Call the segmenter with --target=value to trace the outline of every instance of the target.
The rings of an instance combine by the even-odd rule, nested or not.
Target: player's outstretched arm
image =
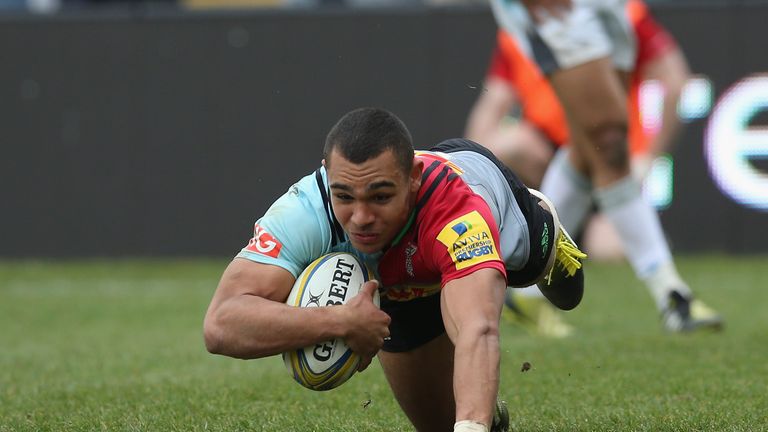
[[[245,359],[265,357],[348,335],[355,329],[363,326],[363,317],[370,316],[368,307],[378,310],[369,298],[370,305],[359,302],[353,305],[336,306],[317,308],[298,308],[289,306],[284,303],[291,289],[295,279],[291,273],[280,267],[257,263],[241,258],[235,258],[224,272],[206,314],[204,325],[204,335],[206,347],[210,352]],[[358,307],[366,310],[357,311]]]
[[[497,269],[480,269],[465,277],[448,282],[442,289],[441,308],[446,330],[455,347],[454,362],[454,389],[456,404],[456,421],[469,420],[482,423],[489,427],[491,422],[499,385],[499,319],[506,287],[504,276]]]

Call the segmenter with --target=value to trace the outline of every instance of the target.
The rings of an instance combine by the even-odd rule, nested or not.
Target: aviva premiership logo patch
[[[498,252],[489,228],[486,222],[476,210],[447,223],[438,236],[438,240],[445,245],[449,254],[458,270],[480,263],[492,260],[500,260]]]

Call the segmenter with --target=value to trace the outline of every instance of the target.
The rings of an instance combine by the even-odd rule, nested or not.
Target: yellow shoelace
[[[553,270],[559,263],[569,276],[573,276],[582,265],[580,259],[584,259],[588,256],[578,248],[567,235],[563,230],[558,237],[556,245],[556,258],[552,268],[546,278],[548,284],[550,284]]]

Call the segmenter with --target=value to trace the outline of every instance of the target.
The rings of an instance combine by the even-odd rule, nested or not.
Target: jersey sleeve
[[[504,41],[505,33],[499,29],[496,45],[493,50],[492,56],[486,76],[486,79],[494,78],[499,79],[510,84],[510,85],[514,82],[513,69],[512,69],[508,58],[503,51],[505,40]]]
[[[458,177],[447,183],[441,188],[445,198],[441,198],[438,192],[432,201],[435,207],[429,209],[421,226],[423,231],[418,234],[425,236],[427,252],[435,268],[441,275],[441,287],[451,281],[468,275],[480,269],[487,268],[498,269],[506,279],[506,271],[499,249],[499,232],[491,212],[484,200],[472,192]]]
[[[673,36],[653,18],[650,12],[646,8],[643,13],[633,19],[633,24],[637,39],[638,48],[637,55],[636,70],[640,71],[645,65],[672,50],[677,48],[677,43]]]
[[[259,263],[275,265],[284,268],[297,277],[309,263],[329,250],[331,233],[328,224],[325,220],[324,205],[313,176],[307,176],[293,186],[273,204],[261,218],[255,222],[253,236],[237,256]]]

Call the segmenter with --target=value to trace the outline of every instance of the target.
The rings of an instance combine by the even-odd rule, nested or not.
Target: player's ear
[[[411,188],[412,192],[416,192],[420,189],[424,162],[421,159],[414,157],[413,161],[413,165],[409,176]]]

